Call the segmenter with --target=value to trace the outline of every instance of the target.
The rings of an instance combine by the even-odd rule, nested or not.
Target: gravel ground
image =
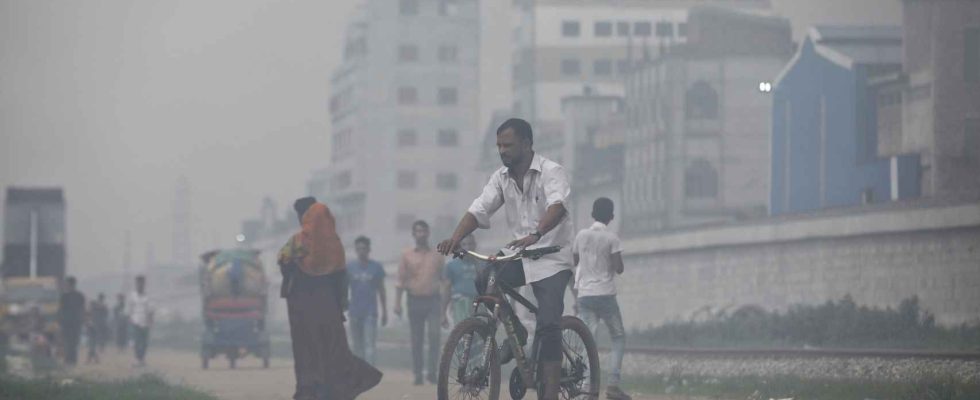
[[[728,377],[753,376],[765,377],[787,375],[808,379],[852,380],[856,379],[885,382],[909,382],[932,376],[951,376],[964,383],[980,384],[980,361],[947,360],[906,358],[902,359],[869,357],[856,358],[822,357],[753,357],[671,356],[627,354],[623,366],[623,374],[635,376],[666,375],[680,375],[724,378]]]

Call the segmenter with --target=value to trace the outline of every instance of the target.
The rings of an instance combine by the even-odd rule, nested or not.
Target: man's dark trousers
[[[440,327],[441,321],[440,316],[441,304],[439,295],[425,296],[417,296],[409,295],[407,301],[408,317],[410,325],[413,367],[416,380],[422,380],[423,358],[423,347],[426,328],[428,332],[428,340],[429,344],[427,365],[427,376],[429,380],[434,382],[436,377],[436,361],[439,356],[440,338],[441,334]]]
[[[134,350],[137,360],[141,362],[144,361],[146,352],[147,353],[149,328],[147,327],[142,327],[134,324],[132,328],[134,335]]]
[[[564,310],[564,294],[569,280],[572,276],[572,270],[563,270],[549,277],[530,284],[537,302],[535,342],[539,344],[539,361],[560,361],[562,337],[560,324]],[[497,282],[511,288],[517,288],[526,284],[522,261],[512,261],[500,267],[497,277]],[[485,293],[487,284],[489,269],[485,269],[477,278],[477,288],[480,293]],[[515,314],[515,326],[521,325]]]
[[[65,362],[69,365],[76,365],[78,358],[78,349],[81,333],[81,322],[76,323],[70,322],[72,323],[64,323],[62,328],[63,330],[63,336],[65,343]]]

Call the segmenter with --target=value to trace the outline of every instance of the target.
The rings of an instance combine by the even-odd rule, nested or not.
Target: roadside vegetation
[[[671,375],[663,376],[624,377],[623,386],[627,390],[645,393],[668,394],[681,397],[692,396],[715,399],[764,400],[774,399],[841,400],[967,400],[980,399],[980,385],[963,383],[952,377],[934,376],[924,376],[913,382],[875,382],[859,380],[839,381],[804,379],[792,376],[766,377],[710,378],[690,376]]]
[[[51,400],[97,400],[105,399],[128,400],[180,399],[185,400],[216,400],[216,397],[192,389],[168,384],[162,379],[153,375],[145,375],[138,378],[107,382],[93,382],[59,378],[25,379],[4,374],[0,374],[0,400],[42,399]]]
[[[920,308],[918,297],[903,299],[897,307],[877,308],[858,306],[848,294],[838,301],[831,301],[818,305],[796,305],[783,312],[768,311],[756,306],[745,306],[730,312],[726,310],[715,312],[706,309],[686,321],[672,321],[660,326],[632,332],[628,343],[633,346],[696,347],[753,347],[776,348],[822,347],[827,348],[887,348],[953,350],[980,350],[980,325],[965,324],[954,327],[937,326],[933,314]]]

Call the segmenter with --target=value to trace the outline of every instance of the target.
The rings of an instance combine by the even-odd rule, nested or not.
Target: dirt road
[[[201,370],[198,354],[161,349],[152,349],[148,356],[148,367],[132,367],[132,360],[129,353],[121,354],[114,349],[107,349],[99,365],[80,365],[72,371],[72,375],[97,380],[107,380],[138,376],[145,373],[155,373],[174,383],[190,386],[210,393],[222,399],[235,400],[289,400],[295,385],[291,361],[274,359],[269,369],[262,369],[260,360],[248,359],[239,361],[238,369],[231,370],[223,360],[213,360],[210,370]],[[435,385],[412,386],[412,374],[406,370],[383,370],[385,375],[381,384],[360,397],[359,400],[435,400]],[[637,400],[665,400],[660,398],[633,396]],[[528,397],[534,397],[532,392]]]

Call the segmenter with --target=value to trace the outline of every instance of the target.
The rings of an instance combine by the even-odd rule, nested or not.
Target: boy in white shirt
[[[592,216],[596,221],[592,226],[579,232],[575,239],[573,247],[573,256],[576,267],[573,290],[579,315],[592,331],[595,336],[601,319],[608,327],[612,343],[609,378],[606,393],[608,399],[617,400],[630,400],[631,398],[619,388],[621,368],[625,346],[625,332],[621,314],[616,297],[615,275],[623,273],[624,267],[621,255],[623,245],[616,234],[608,230],[608,225],[613,219],[613,202],[607,198],[598,198],[593,205]]]

